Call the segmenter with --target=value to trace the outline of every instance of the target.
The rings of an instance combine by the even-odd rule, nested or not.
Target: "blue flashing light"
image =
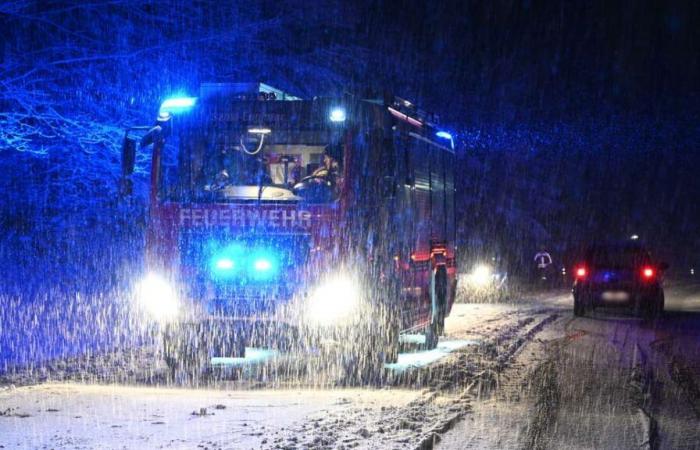
[[[253,282],[261,282],[273,279],[279,271],[280,255],[276,251],[266,248],[255,247],[247,248],[237,243],[221,248],[212,243],[210,248],[211,252],[210,269],[212,278],[221,281],[234,281],[242,283]]]
[[[339,122],[344,122],[346,119],[346,112],[344,108],[340,107],[336,107],[331,110],[329,117],[330,121],[338,123]]]
[[[231,259],[226,257],[222,257],[215,262],[216,269],[223,270],[221,271],[232,270],[235,266],[235,262]]]
[[[214,251],[210,260],[210,269],[214,277],[223,279],[230,278],[237,276],[244,254],[244,249],[239,245],[235,244],[218,250]],[[212,251],[215,244],[209,244],[212,246]]]
[[[159,112],[161,114],[165,112],[172,113],[182,112],[188,110],[196,104],[197,98],[195,97],[174,97],[165,100],[161,105]]]
[[[276,275],[278,268],[278,256],[269,250],[260,250],[252,255],[249,271],[249,276],[255,280],[260,281],[270,279]]]
[[[453,151],[454,149],[454,143],[453,136],[448,132],[441,130],[435,133],[438,138],[449,140],[450,142],[450,147]]]
[[[452,140],[452,136],[450,133],[440,130],[442,131],[438,131],[436,134],[437,137],[445,139]]]
[[[272,269],[272,264],[270,260],[264,258],[260,258],[255,260],[254,265],[253,265],[255,270],[259,272],[264,272],[268,271]]]

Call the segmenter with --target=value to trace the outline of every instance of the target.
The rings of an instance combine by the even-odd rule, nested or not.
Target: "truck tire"
[[[374,359],[381,365],[395,363],[398,361],[399,349],[399,337],[400,325],[397,319],[393,317],[387,319],[383,325],[378,329],[370,345],[370,350],[374,355]]]
[[[201,326],[198,324],[194,325],[168,325],[163,334],[163,356],[170,373],[171,378],[175,380],[184,375],[190,380],[197,380],[206,364],[208,355],[208,351]]]
[[[345,381],[351,384],[377,384],[383,380],[385,373],[385,365],[398,362],[400,324],[397,316],[393,310],[376,311],[376,318],[380,318],[376,322],[366,323],[364,327],[359,327],[353,330],[347,338],[347,345],[340,356],[345,374]]]
[[[210,349],[213,356],[241,358],[245,358],[245,348],[247,341],[247,337],[243,325],[221,325],[210,324],[206,332],[206,337],[205,342]]]
[[[433,271],[431,282],[430,292],[431,302],[431,315],[430,322],[426,328],[425,333],[425,340],[424,349],[431,350],[437,347],[439,341],[439,337],[444,331],[444,324],[447,311],[447,272],[445,266],[440,266]]]
[[[385,375],[385,364],[390,364],[398,361],[398,333],[396,333],[395,342],[388,342],[384,339],[374,339],[368,340],[376,344],[367,343],[356,346],[355,351],[346,353],[344,363],[347,380],[354,384],[364,385],[371,384],[380,384]]]

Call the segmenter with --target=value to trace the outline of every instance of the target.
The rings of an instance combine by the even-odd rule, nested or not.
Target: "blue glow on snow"
[[[451,340],[440,342],[437,348],[432,350],[400,353],[397,363],[390,364],[386,364],[385,368],[397,372],[401,372],[415,368],[425,367],[443,358],[453,352],[470,345],[476,345],[480,342],[476,340]],[[214,357],[210,359],[211,365],[231,367],[241,367],[252,366],[268,362],[280,357],[280,352],[277,350],[260,348],[246,347],[246,358],[222,357]],[[423,335],[406,335],[401,337],[401,343],[421,344],[425,341]]]
[[[427,366],[439,360],[455,350],[471,345],[476,345],[480,341],[472,340],[450,340],[446,341],[440,341],[438,345],[435,349],[422,351],[399,353],[398,362],[384,365],[386,368],[396,372],[402,372],[414,368],[418,368]],[[423,335],[403,335],[400,340],[402,343],[415,344],[421,344],[425,342]]]
[[[246,355],[244,358],[236,357],[213,357],[210,361],[212,365],[231,366],[237,367],[254,364],[259,364],[276,358],[280,353],[276,350],[246,347]]]

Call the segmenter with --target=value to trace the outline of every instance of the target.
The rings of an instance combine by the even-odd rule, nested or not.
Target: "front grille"
[[[179,248],[182,271],[189,280],[190,295],[202,301],[210,313],[241,317],[275,310],[278,305],[290,300],[303,283],[300,283],[309,256],[311,240],[309,234],[247,234],[233,233],[226,231],[183,230],[179,237]],[[274,272],[262,277],[256,276],[254,267],[255,255],[264,251],[272,261]],[[242,263],[239,271],[217,271],[216,262],[217,255],[224,254],[231,248],[235,248],[236,252],[231,258],[240,261],[231,261],[231,265]]]
[[[311,242],[309,234],[247,234],[233,233],[226,230],[217,231],[207,230],[184,230],[180,233],[179,242],[180,263],[187,272],[195,274],[199,278],[209,279],[223,285],[228,285],[230,290],[235,286],[245,287],[256,285],[284,284],[294,278],[293,274],[307,263]],[[267,255],[274,266],[274,274],[269,277],[258,278],[250,269],[256,255]],[[216,257],[229,258],[232,266],[238,263],[247,264],[247,267],[235,267],[239,271],[229,276],[216,276]]]

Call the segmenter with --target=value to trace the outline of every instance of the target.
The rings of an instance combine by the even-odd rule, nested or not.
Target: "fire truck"
[[[130,195],[137,152],[150,150],[150,185],[143,279],[135,286],[135,305],[161,326],[164,358],[172,370],[199,370],[213,356],[244,357],[247,345],[279,348],[331,348],[352,366],[396,362],[401,334],[425,334],[424,348],[436,347],[456,292],[454,146],[450,134],[436,126],[437,120],[408,101],[394,96],[367,99],[348,95],[332,98],[301,99],[262,83],[203,83],[197,97],[171,97],[162,103],[154,126],[129,128],[123,141],[121,192]]]

